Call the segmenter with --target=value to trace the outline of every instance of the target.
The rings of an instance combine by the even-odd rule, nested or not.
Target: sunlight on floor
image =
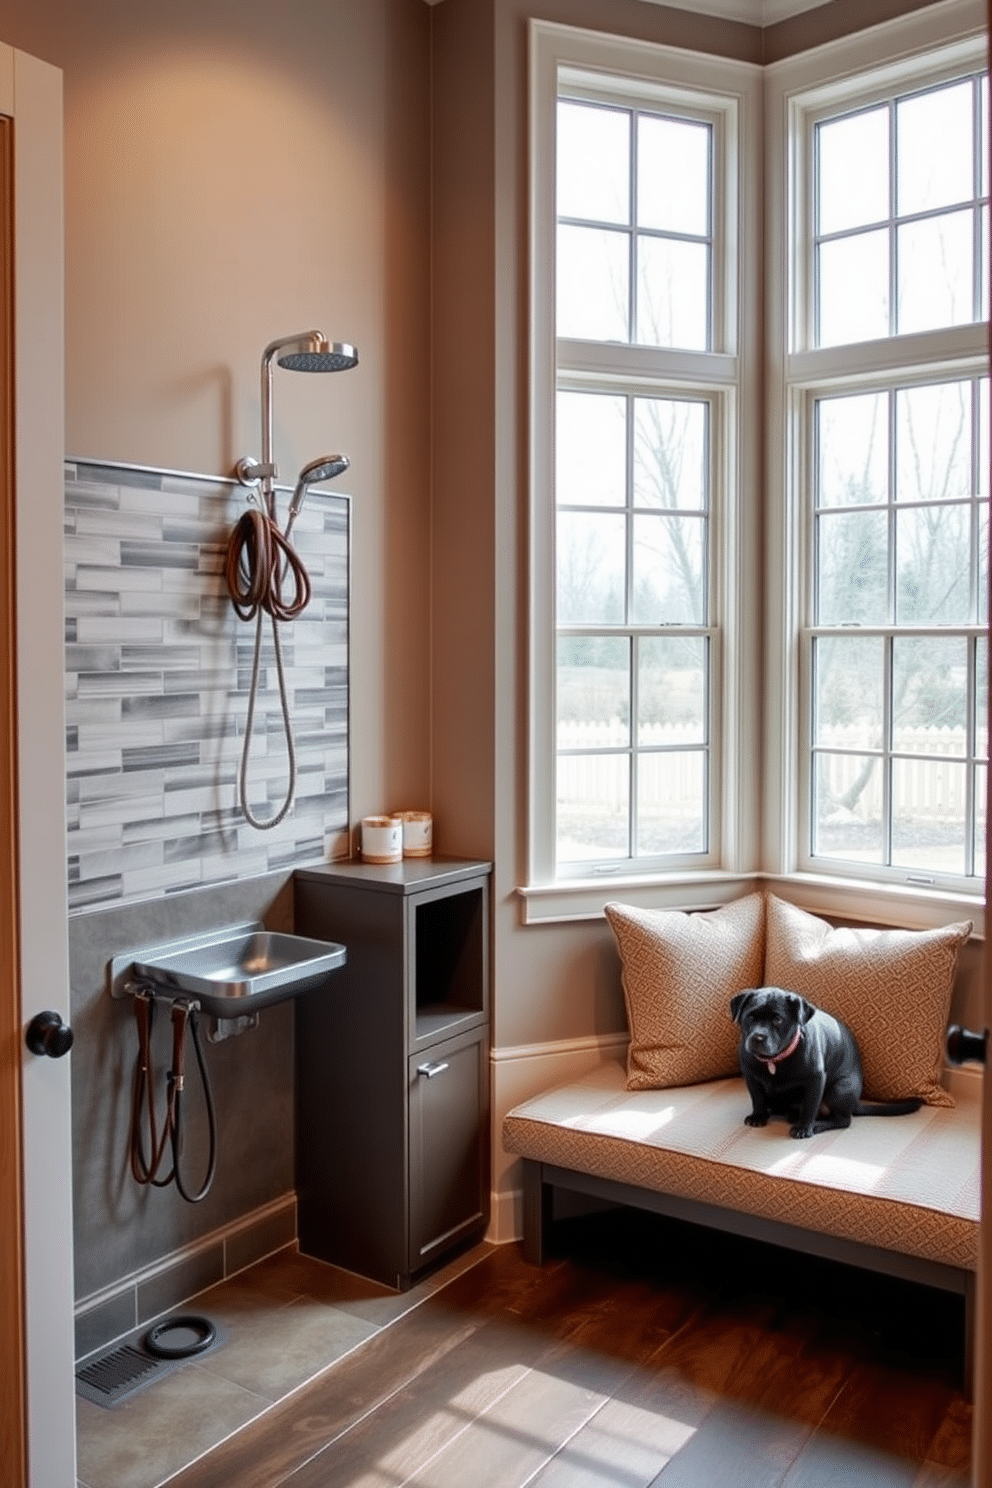
[[[495,1478],[502,1458],[510,1456],[520,1480],[565,1488],[646,1483],[693,1438],[698,1425],[591,1387],[581,1379],[513,1363],[499,1369],[480,1372],[446,1405],[433,1412],[377,1459],[374,1470],[360,1478],[361,1488],[395,1488],[401,1481],[417,1488],[452,1488],[472,1481],[472,1464],[484,1459]],[[588,1368],[593,1375],[599,1366],[590,1354]],[[521,1454],[531,1464],[521,1469]],[[471,1431],[471,1445],[462,1439]],[[412,1461],[421,1464],[410,1473]]]

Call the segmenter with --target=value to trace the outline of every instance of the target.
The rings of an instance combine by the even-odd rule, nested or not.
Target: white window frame
[[[809,181],[813,122],[827,114],[866,103],[890,91],[926,87],[961,72],[987,66],[987,13],[981,0],[952,0],[766,69],[767,256],[766,265],[768,391],[766,433],[767,464],[766,579],[769,607],[764,653],[766,746],[762,789],[766,878],[788,884],[791,897],[828,913],[923,926],[939,924],[958,914],[983,921],[984,886],[927,889],[906,880],[915,875],[850,871],[807,852],[807,659],[802,638],[812,536],[804,483],[810,469],[807,433],[811,403],[818,392],[868,389],[890,379],[903,383],[988,375],[988,322],[893,337],[850,347],[815,348],[803,240],[810,212],[804,185]]]
[[[757,868],[758,839],[757,782],[760,736],[758,579],[760,559],[760,307],[761,68],[545,22],[530,22],[531,271],[530,673],[527,885],[520,890],[525,922],[597,917],[610,899],[693,908],[711,907],[727,899]],[[714,657],[716,683],[711,730],[714,739],[712,795],[719,811],[710,833],[710,851],[697,867],[684,862],[663,871],[624,867],[583,877],[580,865],[556,878],[555,833],[554,396],[559,372],[576,385],[636,387],[638,376],[665,379],[660,396],[703,395],[724,415],[713,420],[714,497],[710,624],[720,629]],[[614,358],[600,343],[556,342],[554,321],[555,215],[554,165],[556,108],[562,74],[595,96],[598,77],[614,99],[627,86],[631,103],[696,111],[714,124],[722,141],[715,155],[736,165],[714,177],[714,228],[727,246],[722,277],[714,249],[712,351],[686,352],[639,346],[619,348]]]

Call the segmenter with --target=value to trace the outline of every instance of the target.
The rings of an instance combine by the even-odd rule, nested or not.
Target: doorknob
[[[69,1052],[73,1042],[73,1032],[70,1026],[64,1024],[60,1015],[53,1011],[43,1011],[32,1018],[26,1030],[25,1041],[29,1050],[36,1055],[60,1058]]]
[[[960,1064],[966,1061],[974,1061],[985,1065],[989,1030],[979,1033],[954,1025],[948,1028],[946,1044],[948,1057],[953,1064]]]

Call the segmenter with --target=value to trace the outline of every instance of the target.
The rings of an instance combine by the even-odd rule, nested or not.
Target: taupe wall
[[[495,343],[494,297],[496,217],[492,178],[495,74],[492,61],[491,5],[444,2],[432,10],[432,293],[433,315],[432,428],[434,466],[432,522],[432,800],[438,827],[459,854],[491,858],[495,851],[495,666],[497,619],[495,580],[496,510],[493,497],[496,453],[494,407]]]
[[[314,325],[360,346],[360,368],[334,377],[275,373],[275,448],[283,477],[291,481],[305,459],[343,448],[353,465],[340,487],[354,494],[352,677],[352,814],[424,804],[428,788],[428,624],[429,438],[428,397],[429,9],[419,0],[295,0],[283,7],[266,0],[173,0],[137,5],[121,0],[76,5],[59,0],[4,0],[0,31],[4,40],[64,69],[66,130],[66,444],[71,454],[215,474],[228,474],[239,454],[259,454],[259,357],[267,341]]]

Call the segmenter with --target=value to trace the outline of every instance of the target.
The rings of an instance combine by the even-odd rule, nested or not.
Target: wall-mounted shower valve
[[[266,477],[273,479],[277,478],[278,472],[276,465],[272,463],[264,464],[249,457],[241,457],[235,467],[235,476],[241,484],[247,486],[256,486]]]

